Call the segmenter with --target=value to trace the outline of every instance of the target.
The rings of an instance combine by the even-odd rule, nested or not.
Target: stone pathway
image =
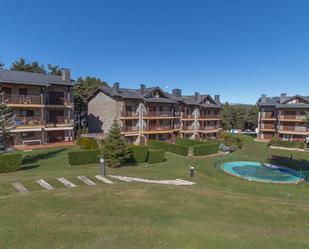
[[[61,177],[62,178],[57,178],[58,180],[59,181],[65,185],[66,187],[71,188],[78,187],[76,185],[69,181],[65,178]]]
[[[50,190],[54,189],[54,187],[52,186],[44,180],[42,179],[36,181],[41,187],[45,189]]]
[[[86,177],[84,176],[78,176],[77,178],[82,181],[87,185],[92,186],[97,185],[95,183]]]
[[[151,180],[139,178],[130,177],[113,175],[109,175],[109,177],[113,177],[112,178],[127,182],[133,182],[150,183],[162,184],[171,185],[194,185],[195,183],[193,182],[180,179],[172,180]]]
[[[24,193],[29,191],[19,182],[15,182],[13,183],[12,184],[14,188],[15,188],[17,192]]]
[[[151,183],[169,185],[178,185],[190,186],[196,184],[193,182],[189,181],[180,179],[170,180],[152,180],[132,177],[113,175],[109,175],[109,177],[122,181],[129,183],[134,182],[147,183]],[[12,185],[16,190],[18,192],[22,193],[29,192],[27,188],[20,182],[13,182]],[[62,183],[65,187],[70,188],[74,188],[78,186],[75,184],[63,177],[57,178],[57,180]],[[42,188],[47,190],[51,190],[56,189],[46,181],[43,179],[38,179],[40,180],[36,180],[36,181]],[[94,182],[85,176],[77,176],[78,179],[84,183],[89,186],[94,186],[98,184]],[[96,175],[95,178],[101,181],[106,184],[113,184],[114,182],[100,175]]]

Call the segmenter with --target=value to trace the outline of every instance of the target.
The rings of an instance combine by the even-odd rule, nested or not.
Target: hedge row
[[[128,162],[133,163],[142,163],[147,161],[148,153],[148,148],[144,146],[135,146],[131,145],[130,148],[132,152],[132,156],[128,161]]]
[[[177,138],[175,142],[176,144],[188,147],[190,147],[201,144],[204,144],[204,142],[196,140],[184,138]]]
[[[155,163],[164,162],[165,158],[165,150],[161,149],[149,149],[148,151],[148,155],[147,162],[150,163]]]
[[[211,142],[213,143],[207,143],[193,146],[193,155],[196,156],[200,156],[214,154],[218,153],[219,144],[217,143]]]
[[[305,144],[304,142],[290,141],[283,141],[278,138],[279,137],[274,136],[270,142],[270,145],[273,146],[283,147],[292,148],[298,148],[303,149],[305,148]]]
[[[99,162],[99,158],[101,154],[101,151],[99,150],[82,150],[80,151],[68,152],[68,156],[69,164],[73,166],[78,165],[90,164],[94,164]]]
[[[235,134],[222,134],[221,139],[222,139],[224,144],[227,146],[241,149],[243,146],[243,136]]]
[[[184,156],[188,156],[189,147],[183,145],[170,143],[159,141],[153,140],[151,140],[147,143],[149,148],[159,149]]]
[[[99,148],[96,139],[89,138],[85,137],[82,137],[77,139],[77,144],[79,145],[81,149],[91,150],[95,150]]]
[[[0,173],[6,173],[18,171],[21,167],[22,161],[22,156],[21,154],[13,153],[11,154],[1,154],[0,157]]]

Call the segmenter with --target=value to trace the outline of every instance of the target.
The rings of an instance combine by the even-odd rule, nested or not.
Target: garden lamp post
[[[194,177],[194,167],[192,166],[190,166],[190,177]]]
[[[100,158],[99,163],[99,168],[100,174],[101,176],[105,176],[105,162],[103,158]]]

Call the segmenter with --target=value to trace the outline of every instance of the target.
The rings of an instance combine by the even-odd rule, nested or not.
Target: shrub
[[[129,146],[130,150],[131,150],[132,154],[131,158],[127,161],[129,162],[136,163],[141,163],[146,162],[148,155],[148,148],[144,146],[135,146],[131,145],[133,146]]]
[[[99,150],[82,150],[80,151],[68,152],[68,156],[69,164],[73,166],[78,165],[90,164],[94,164],[99,162],[99,156],[101,155],[101,151]]]
[[[79,145],[81,149],[85,149],[89,150],[91,147],[92,139],[86,137],[82,137],[80,138],[79,139]]]
[[[239,148],[240,150],[243,146],[243,140],[244,140],[243,136],[235,134],[222,134],[221,136],[221,140],[222,138],[224,144],[230,147]]]
[[[270,144],[271,146],[275,146],[291,148],[298,148],[303,149],[305,148],[305,144],[304,142],[290,141],[284,141],[280,140],[277,136],[275,136],[271,139]]]
[[[166,151],[184,156],[188,156],[188,152],[189,148],[187,146],[179,145],[181,144],[176,144],[165,142],[153,140],[149,140],[147,144],[149,148],[158,149],[160,149]]]
[[[164,162],[165,158],[165,152],[164,150],[154,149],[150,149],[149,148],[148,153],[149,151],[147,161],[150,163],[155,163]]]
[[[190,147],[201,144],[204,144],[204,142],[196,140],[189,139],[185,138],[177,138],[176,140],[176,144],[184,146]]]
[[[96,139],[91,139],[90,145],[90,149],[93,150],[99,149],[98,143]]]
[[[168,151],[172,153],[173,153],[184,156],[188,156],[189,147],[177,144],[174,144],[170,143],[168,147]]]
[[[207,144],[202,144],[193,146],[193,154],[194,156],[198,156],[214,154],[218,153],[218,149],[219,147],[218,143],[209,143]]]
[[[9,154],[1,154],[0,157],[0,173],[5,173],[14,172],[20,169],[22,160],[22,158],[21,154],[13,153],[12,154],[8,153]]]

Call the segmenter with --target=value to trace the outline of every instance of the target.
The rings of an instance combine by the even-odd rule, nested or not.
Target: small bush
[[[148,157],[147,159],[148,163],[155,163],[164,162],[165,158],[165,152],[164,150],[154,149],[150,149],[148,150],[149,154],[148,152]]]
[[[271,139],[270,144],[272,146],[284,147],[291,148],[298,148],[303,149],[305,148],[305,144],[304,142],[290,141],[284,141],[280,140],[277,136],[275,136]]]
[[[221,140],[223,140],[223,143],[227,146],[231,147],[232,148],[237,148],[241,149],[243,146],[243,140],[244,140],[243,136],[235,134],[222,134],[221,136]]]
[[[129,146],[130,150],[131,150],[132,154],[131,158],[127,161],[129,162],[134,163],[142,163],[147,161],[148,153],[148,148],[144,146],[135,146],[131,145],[133,146]]]
[[[190,147],[201,144],[204,144],[204,142],[196,140],[184,138],[177,138],[176,140],[176,144],[184,146]]]
[[[187,146],[179,145],[181,144],[176,144],[165,142],[153,140],[149,140],[147,144],[149,148],[158,149],[181,155],[184,156],[188,156],[188,152],[189,148]]]
[[[96,139],[91,139],[90,145],[90,149],[93,150],[99,149],[98,143]]]
[[[94,164],[99,162],[99,156],[101,155],[101,151],[99,150],[84,150],[80,151],[68,152],[68,156],[69,164],[73,166],[78,165],[90,164]]]
[[[207,144],[202,144],[193,146],[193,155],[196,156],[200,156],[214,154],[218,153],[218,149],[219,147],[218,143],[209,143]]]
[[[0,157],[0,173],[5,173],[14,172],[19,170],[21,166],[22,158],[21,154],[13,153],[9,153],[7,154],[1,154]]]
[[[81,149],[85,149],[87,150],[91,149],[91,144],[93,139],[91,139],[86,137],[82,137],[80,138],[79,139],[79,145]]]

